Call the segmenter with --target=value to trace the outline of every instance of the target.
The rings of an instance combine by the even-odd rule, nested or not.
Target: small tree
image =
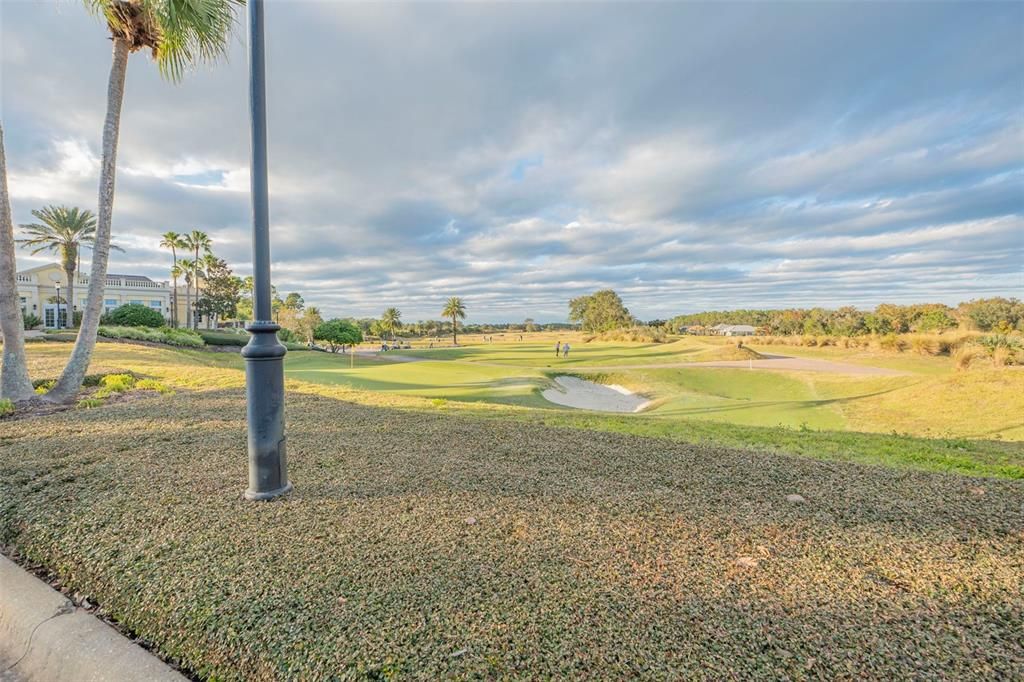
[[[309,344],[314,341],[317,328],[324,322],[318,308],[314,306],[308,306],[305,310],[301,318],[299,319],[298,330]]]
[[[349,321],[335,318],[322,323],[315,328],[314,339],[325,341],[329,344],[331,352],[336,352],[339,346],[353,345],[361,342],[363,338],[361,330]]]
[[[242,280],[234,275],[223,259],[213,258],[206,265],[205,287],[196,305],[196,311],[215,320],[232,318],[236,316],[237,308],[241,294]]]
[[[632,323],[633,318],[617,293],[609,289],[596,292],[592,295],[573,298],[569,303],[570,312],[569,317],[570,321],[580,323],[584,331],[601,332],[628,326]]]
[[[452,323],[453,344],[457,346],[458,319],[465,319],[466,315],[465,306],[460,297],[450,297],[447,301],[442,311],[442,315],[451,319]]]
[[[401,318],[401,313],[397,308],[389,307],[384,312],[380,321],[381,330],[390,334],[393,341],[395,338],[395,331],[402,327]]]

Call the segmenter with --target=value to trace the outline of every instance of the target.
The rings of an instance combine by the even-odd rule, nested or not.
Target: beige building
[[[57,286],[61,288],[60,327],[67,326],[67,305],[66,301],[67,276],[56,262],[18,272],[16,276],[18,292],[23,313],[30,313],[39,317],[47,328],[56,327],[58,319]],[[103,306],[104,313],[110,312],[120,306],[131,303],[149,306],[169,319],[172,289],[168,282],[158,282],[141,275],[108,274],[106,278]],[[77,312],[84,310],[90,276],[83,273],[75,273],[75,301],[71,302]]]

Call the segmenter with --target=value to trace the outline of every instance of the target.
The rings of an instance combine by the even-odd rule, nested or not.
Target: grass
[[[287,407],[292,496],[271,504],[245,503],[245,409],[239,358],[234,355],[101,344],[91,372],[129,369],[179,389],[176,395],[5,423],[0,441],[0,544],[55,573],[65,588],[90,595],[103,612],[202,679],[445,678],[902,678],[994,679],[1014,677],[1024,653],[1018,629],[1024,614],[1024,483],[831,461],[827,451],[804,457],[720,446],[716,438],[778,440],[779,448],[831,448],[846,460],[870,437],[873,449],[957,451],[955,444],[883,435],[831,434],[653,417],[643,419],[407,396],[290,380]],[[57,346],[29,350],[34,371],[52,371],[68,350]],[[614,430],[692,427],[697,446],[676,433],[650,438]],[[991,462],[962,442],[961,458],[995,467]],[[804,496],[806,505],[787,504],[790,492]]]
[[[637,415],[619,416],[558,408],[539,396],[550,371],[489,363],[399,362],[387,353],[378,359],[306,352],[286,356],[286,377],[291,391],[337,396],[366,405],[431,412],[470,413],[475,416],[648,436],[690,443],[712,443],[813,457],[982,476],[1024,478],[1024,448],[1018,415],[1024,412],[1024,372],[1008,369],[897,377],[851,377],[813,372],[791,373],[706,368],[584,371],[582,375],[651,392],[657,398],[654,409]],[[99,343],[91,372],[119,373],[128,370],[163,383],[168,388],[236,388],[244,385],[243,361],[235,354]],[[70,348],[62,344],[41,344],[29,350],[30,369],[34,377],[56,376]]]

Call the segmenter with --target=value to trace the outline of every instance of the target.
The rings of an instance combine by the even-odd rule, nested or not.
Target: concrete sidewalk
[[[87,611],[76,607],[69,599],[4,556],[0,554],[0,682],[100,682],[142,681],[165,682],[187,682],[185,678],[148,652]]]

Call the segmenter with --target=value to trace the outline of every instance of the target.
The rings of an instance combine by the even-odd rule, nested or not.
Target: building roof
[[[725,325],[723,331],[747,331],[751,332],[755,331],[755,327],[748,325]]]
[[[143,274],[117,274],[113,272],[109,272],[105,274],[111,278],[117,278],[120,280],[133,280],[136,282],[155,282]],[[17,274],[29,274],[43,270],[47,270],[53,268],[63,271],[63,267],[60,267],[60,263],[47,263],[29,268],[25,270],[18,270]],[[80,270],[79,274],[89,275],[89,270]]]
[[[151,278],[146,276],[138,275],[131,275],[108,273],[107,276],[109,278],[116,278],[133,280],[142,281],[147,281],[152,282]]]

